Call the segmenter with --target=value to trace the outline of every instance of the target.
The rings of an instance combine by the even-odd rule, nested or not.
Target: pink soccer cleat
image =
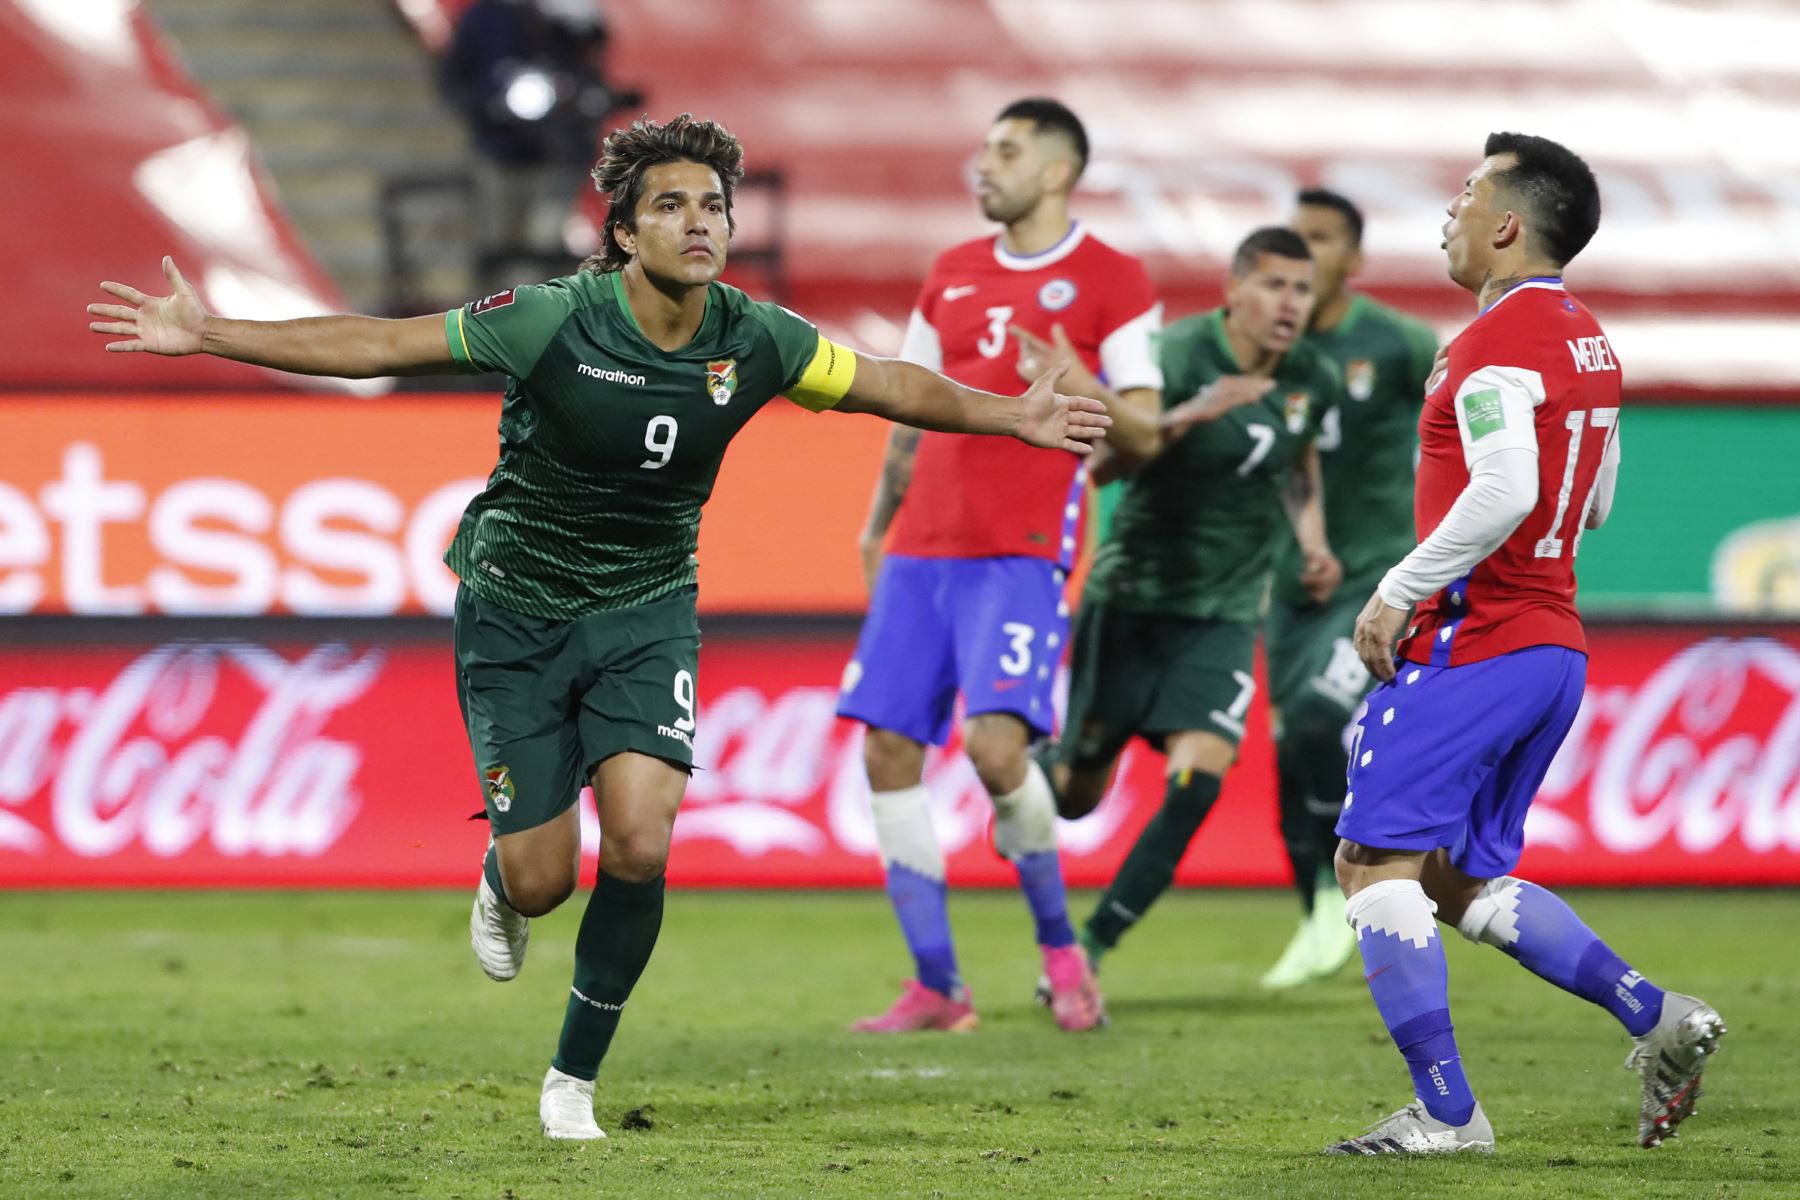
[[[1058,1026],[1065,1031],[1077,1032],[1097,1029],[1106,1023],[1104,1002],[1086,952],[1078,943],[1063,947],[1042,947],[1045,975],[1049,985],[1049,1004]]]
[[[900,1033],[922,1031],[968,1032],[977,1028],[979,1020],[965,989],[961,999],[954,999],[925,986],[916,980],[908,980],[898,998],[885,1013],[857,1020],[849,1027],[853,1032],[876,1033]]]

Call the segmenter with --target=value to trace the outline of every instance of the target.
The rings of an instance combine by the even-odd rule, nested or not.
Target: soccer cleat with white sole
[[[580,1079],[551,1067],[545,1077],[540,1098],[540,1117],[544,1137],[557,1140],[587,1140],[604,1139],[607,1135],[598,1126],[593,1113],[594,1081]]]
[[[1695,1111],[1704,1067],[1728,1029],[1718,1012],[1695,997],[1666,991],[1658,1023],[1648,1034],[1636,1039],[1624,1065],[1638,1072],[1643,1087],[1638,1127],[1639,1145],[1651,1149],[1676,1135],[1676,1127]]]
[[[1461,1126],[1451,1126],[1430,1116],[1422,1102],[1415,1100],[1358,1136],[1327,1146],[1325,1154],[1370,1156],[1388,1154],[1417,1155],[1449,1154],[1467,1151],[1491,1153],[1494,1146],[1494,1133],[1479,1104],[1475,1106],[1469,1121]]]
[[[490,887],[484,873],[480,880],[470,919],[471,946],[484,973],[494,981],[508,981],[515,977],[521,969],[529,937],[529,918],[519,913]]]

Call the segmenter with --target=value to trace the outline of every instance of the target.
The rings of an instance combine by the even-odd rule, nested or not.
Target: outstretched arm
[[[1105,441],[1110,455],[1116,456],[1123,468],[1133,468],[1153,457],[1162,448],[1158,424],[1162,399],[1157,389],[1138,387],[1115,393],[1085,366],[1061,323],[1052,327],[1054,342],[1048,342],[1018,325],[1009,329],[1020,346],[1017,368],[1021,377],[1029,384],[1051,365],[1068,364],[1060,385],[1066,393],[1099,400],[1115,424]]]
[[[1022,396],[1008,397],[967,388],[927,368],[898,359],[875,358],[858,354],[853,378],[835,411],[871,413],[919,429],[1012,436],[1033,446],[1087,455],[1111,423],[1100,400],[1059,394],[1053,389],[1063,373],[1060,367],[1045,372]]]
[[[359,378],[413,374],[450,373],[459,369],[449,349],[443,314],[395,320],[343,315],[276,321],[229,320],[209,313],[170,257],[163,258],[163,270],[173,293],[155,298],[120,282],[102,282],[102,289],[124,303],[88,305],[88,313],[104,319],[89,323],[92,332],[121,337],[105,346],[110,352],[144,352],[173,357],[202,353],[298,374]]]

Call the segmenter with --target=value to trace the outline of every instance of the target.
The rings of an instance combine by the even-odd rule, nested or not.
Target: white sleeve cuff
[[[1513,446],[1481,457],[1473,466],[1470,481],[1433,532],[1383,577],[1377,591],[1384,602],[1395,608],[1409,608],[1465,575],[1501,546],[1536,505],[1538,496],[1538,458],[1535,442],[1529,450]]]
[[[943,357],[941,344],[938,333],[917,308],[911,314],[897,358],[940,372],[943,368]]]
[[[1160,391],[1163,386],[1163,376],[1153,345],[1154,336],[1162,327],[1163,305],[1158,301],[1148,310],[1117,328],[1103,339],[1099,348],[1100,364],[1105,383],[1116,393],[1143,388]]]

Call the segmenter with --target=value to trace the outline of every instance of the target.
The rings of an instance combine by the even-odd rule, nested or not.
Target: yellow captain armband
[[[852,385],[856,371],[856,356],[853,351],[820,335],[816,352],[797,382],[784,393],[791,401],[813,412],[820,412],[834,407],[845,395]]]

